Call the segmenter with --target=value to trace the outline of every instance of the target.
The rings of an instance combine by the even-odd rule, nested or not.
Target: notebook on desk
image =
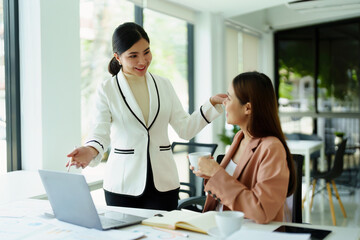
[[[98,214],[91,196],[89,188],[84,176],[81,174],[44,170],[39,170],[40,176],[55,216],[59,220],[85,227],[90,228],[94,228],[100,230],[105,230],[115,228],[123,227],[135,224],[141,223],[145,218],[123,213],[113,211],[109,211],[101,214]]]

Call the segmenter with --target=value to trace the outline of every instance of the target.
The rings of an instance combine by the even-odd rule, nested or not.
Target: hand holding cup
[[[210,157],[211,155],[211,153],[209,152],[192,152],[194,153],[189,153],[188,158],[190,162],[190,165],[194,167],[193,171],[198,171],[198,161],[200,157]]]

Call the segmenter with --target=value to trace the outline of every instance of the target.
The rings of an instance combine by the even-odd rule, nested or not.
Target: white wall
[[[20,51],[21,87],[22,164],[24,170],[35,170],[41,168],[59,170],[65,170],[66,154],[73,149],[74,145],[79,145],[81,137],[80,118],[80,49],[79,26],[79,0],[19,0]]]
[[[226,92],[228,88],[234,77],[239,74],[239,45],[238,38],[239,32],[236,30],[232,28],[228,27],[226,27],[226,32],[225,37],[226,35],[225,52],[225,60],[226,58],[225,65],[225,74],[226,78],[224,82],[225,82],[225,90]]]
[[[195,102],[195,106],[201,106],[205,100],[218,93],[225,93],[227,88],[226,84],[225,67],[225,28],[224,19],[221,14],[216,14],[204,12],[197,14],[195,24]],[[218,134],[221,134],[224,124],[224,115],[214,121],[196,136],[196,141],[200,142],[209,143],[215,142],[220,144]],[[221,145],[219,149],[221,150]]]

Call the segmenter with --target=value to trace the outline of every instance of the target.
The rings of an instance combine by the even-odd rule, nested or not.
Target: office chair
[[[189,209],[189,208],[199,212],[203,212],[202,211],[205,204],[206,198],[205,194],[201,196],[191,196],[188,198],[182,199],[178,201],[178,205],[177,209],[179,210],[184,209]],[[224,156],[223,154],[217,156],[216,161],[220,164]]]
[[[344,156],[345,152],[346,145],[347,139],[345,138],[339,145],[337,150],[336,150],[334,162],[333,166],[327,171],[323,172],[317,172],[319,171],[314,172],[314,174],[312,184],[313,185],[312,192],[312,196],[310,204],[310,209],[311,209],[313,202],[314,195],[320,191],[320,190],[315,193],[314,193],[317,181],[320,179],[324,179],[326,182],[326,186],[329,198],[329,201],[332,219],[333,225],[336,225],[336,221],[334,208],[332,198],[332,192],[330,183],[331,183],[335,192],[335,195],[339,203],[342,212],[345,219],[347,217],[346,212],[340,198],[334,179],[341,175],[343,171]]]
[[[294,223],[302,223],[302,171],[304,159],[303,155],[296,154],[292,154],[292,158],[295,164],[296,180],[296,187],[294,193],[286,199],[286,201],[291,211],[291,221]]]
[[[187,154],[193,152],[210,152],[212,156],[213,156],[218,145],[216,144],[201,143],[193,142],[173,142],[171,146],[172,151],[174,154],[179,153],[185,153]],[[180,182],[180,188],[179,192],[182,193],[186,193],[189,197],[193,197],[196,196],[196,179],[197,177],[193,174],[191,170],[189,168],[189,182]],[[180,197],[179,195],[179,199],[180,201]]]

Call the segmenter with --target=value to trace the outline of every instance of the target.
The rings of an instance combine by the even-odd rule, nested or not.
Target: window
[[[148,34],[150,39],[150,47],[152,52],[153,58],[149,71],[161,76],[168,78],[171,82],[183,106],[185,111],[189,111],[189,100],[188,69],[187,49],[188,45],[187,32],[187,22],[173,17],[150,10],[144,8],[144,28]],[[170,126],[169,133],[170,141],[184,141],[178,137],[174,130]]]
[[[19,43],[18,20],[18,0],[4,0],[0,2],[0,28],[2,32],[0,36],[0,60],[0,113],[0,173],[21,169],[21,154],[20,115],[20,82],[19,59]]]
[[[360,20],[357,22],[330,26],[319,28],[319,74],[318,81],[319,87],[317,88],[318,100],[318,106],[319,111],[344,112],[360,112],[360,87],[359,83],[360,77],[360,29]]]
[[[322,137],[337,132],[342,132],[349,138],[348,145],[359,141],[360,94],[359,80],[360,76],[360,19],[352,19],[350,20],[342,21],[282,31],[275,33],[275,69],[276,76],[275,83],[279,99],[279,109],[284,132],[316,133]]]
[[[7,153],[6,140],[6,116],[5,93],[5,76],[4,53],[4,33],[3,29],[4,29],[3,5],[3,1],[0,1],[0,29],[2,30],[0,34],[0,89],[0,174],[6,172],[7,170],[7,158],[6,151]]]
[[[127,1],[110,0],[106,1],[98,0],[80,0],[80,30],[81,52],[81,89],[82,101],[81,105],[82,111],[82,140],[85,140],[90,126],[89,126],[92,115],[91,111],[94,105],[94,99],[96,88],[101,81],[111,78],[111,76],[107,69],[108,64],[113,56],[112,43],[111,41],[113,33],[116,27],[125,22],[130,22],[134,21],[134,5]]]
[[[168,78],[171,82],[183,106],[185,111],[189,111],[189,108],[194,107],[189,104],[189,85],[188,44],[188,26],[187,22],[173,17],[150,10],[144,8],[144,28],[148,34],[150,39],[150,47],[152,52],[153,58],[149,71],[158,75]],[[176,162],[180,181],[184,182],[188,182],[194,177],[189,174],[189,165],[186,157],[183,152],[181,153],[174,154],[175,162]],[[185,141],[180,139],[174,130],[169,125],[169,134],[170,142],[177,141]]]

